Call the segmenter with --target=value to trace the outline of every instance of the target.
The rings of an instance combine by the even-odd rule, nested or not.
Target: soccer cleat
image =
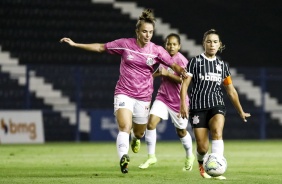
[[[140,139],[132,138],[131,142],[131,146],[132,150],[134,153],[138,153],[140,149],[141,144]]]
[[[130,159],[128,155],[126,154],[125,154],[121,157],[120,162],[121,173],[122,172],[124,174],[128,173],[128,165],[130,161]]]
[[[140,170],[141,169],[145,169],[149,167],[151,165],[155,164],[157,161],[157,157],[156,159],[155,155],[151,155],[153,156],[149,156],[149,157],[143,164],[139,165]]]
[[[202,164],[199,164],[199,168],[200,174],[202,177],[208,179],[212,177],[206,173],[204,169]]]
[[[226,177],[225,177],[221,175],[222,176],[213,177],[211,178],[218,180],[226,180]]]
[[[193,167],[194,159],[195,161],[195,157],[192,153],[192,155],[187,158],[186,158],[185,162],[185,166],[183,167],[183,171],[191,171]]]

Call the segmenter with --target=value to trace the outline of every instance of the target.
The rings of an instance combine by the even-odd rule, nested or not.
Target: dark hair
[[[221,40],[218,32],[214,29],[211,29],[207,31],[204,33],[203,39],[203,43],[204,43],[207,36],[211,34],[216,34],[219,38],[219,42],[221,43],[219,49],[220,53],[221,52],[225,49],[225,44],[224,46]]]
[[[166,43],[167,41],[170,37],[175,37],[178,41],[179,44],[181,44],[181,40],[179,35],[174,33],[172,33],[168,35],[167,36],[165,40]]]
[[[139,29],[142,23],[150,23],[154,26],[152,27],[155,27],[155,18],[153,12],[153,10],[149,9],[147,9],[143,11],[141,16],[139,18],[136,25],[136,29]]]

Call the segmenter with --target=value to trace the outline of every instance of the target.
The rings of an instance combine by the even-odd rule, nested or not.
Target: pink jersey
[[[166,77],[162,77],[162,82],[160,86],[157,94],[156,99],[161,101],[167,105],[168,107],[177,112],[179,112],[180,108],[180,94],[181,84],[177,83],[172,81]],[[188,60],[179,52],[171,58],[175,62],[180,66],[184,68],[187,66],[188,62]],[[158,66],[169,70],[167,71],[175,75],[179,75],[176,73],[170,68],[166,66],[162,65]],[[188,96],[186,96],[186,101],[188,107],[189,101]]]
[[[154,70],[153,65],[161,63],[170,66],[173,62],[173,61],[167,51],[162,47],[150,42],[143,48],[139,47],[135,38],[122,38],[105,44],[105,47],[108,53],[113,54],[117,54],[121,55],[120,75],[115,88],[115,95],[119,94],[123,94],[138,100],[147,101],[151,101],[153,90],[153,79],[152,74]]]

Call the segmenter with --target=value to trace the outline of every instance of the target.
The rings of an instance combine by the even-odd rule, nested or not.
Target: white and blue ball
[[[203,160],[203,166],[206,173],[213,177],[219,176],[224,174],[227,168],[227,162],[224,156],[220,155],[216,153],[211,153],[207,155],[206,155]]]

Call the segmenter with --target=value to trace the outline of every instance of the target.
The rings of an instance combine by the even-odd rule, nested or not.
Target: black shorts
[[[189,115],[189,121],[193,129],[194,128],[208,128],[209,130],[209,121],[213,116],[217,114],[222,114],[224,117],[226,113],[226,109],[225,106],[217,106],[212,108],[203,110],[190,110]]]

